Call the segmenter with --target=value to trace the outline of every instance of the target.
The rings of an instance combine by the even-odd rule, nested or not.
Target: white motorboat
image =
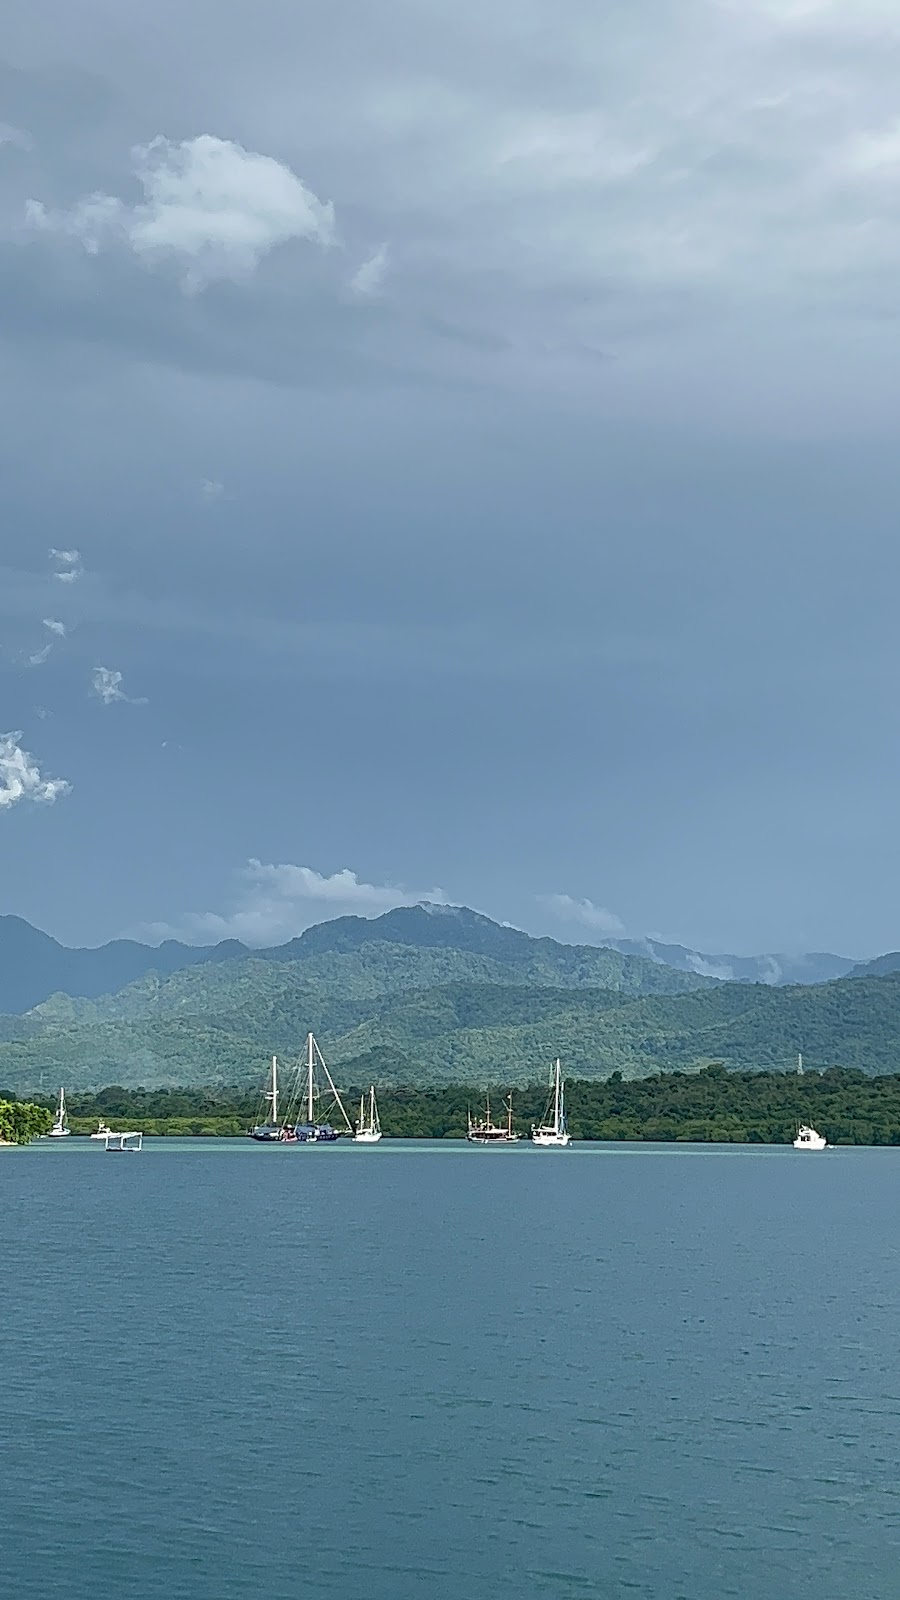
[[[531,1140],[534,1145],[541,1147],[564,1148],[570,1144],[571,1138],[567,1126],[564,1104],[564,1081],[561,1075],[561,1064],[558,1057],[552,1068],[549,1094],[543,1120],[539,1125],[533,1125],[531,1131]]]
[[[49,1132],[48,1137],[59,1138],[69,1136],[71,1130],[68,1128],[64,1089],[61,1087],[56,1118]]]
[[[105,1141],[111,1130],[107,1124],[101,1119],[98,1123],[97,1129],[89,1136],[91,1140],[100,1141]]]
[[[353,1138],[353,1142],[370,1143],[378,1142],[382,1137],[382,1132],[376,1103],[374,1086],[370,1086],[369,1097],[361,1096],[359,1120]]]
[[[823,1150],[827,1148],[827,1140],[812,1127],[800,1124],[797,1136],[792,1143],[795,1149],[814,1150]]]

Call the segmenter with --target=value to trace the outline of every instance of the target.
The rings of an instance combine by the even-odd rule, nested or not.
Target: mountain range
[[[465,908],[424,905],[394,909],[375,919],[345,917],[321,924],[278,948],[251,952],[235,941],[201,949],[170,942],[156,949],[124,940],[95,950],[68,950],[14,917],[0,918],[0,1087],[18,1092],[65,1083],[70,1086],[241,1083],[262,1074],[270,1052],[296,1059],[306,1032],[312,1027],[344,1082],[533,1081],[543,1075],[550,1056],[560,1052],[571,1075],[596,1078],[618,1070],[630,1078],[661,1069],[691,1070],[715,1060],[734,1067],[790,1066],[801,1049],[811,1066],[844,1065],[872,1072],[900,1068],[900,957],[887,957],[816,984],[733,981],[685,962],[660,960],[661,950],[694,955],[676,946],[614,948],[568,945],[510,928]]]
[[[466,930],[467,947],[484,953],[513,947],[530,937],[460,907],[430,906],[397,908],[374,920],[347,916],[311,928],[286,944],[257,951],[232,938],[210,946],[193,946],[172,939],[155,946],[121,938],[95,948],[69,948],[16,915],[0,915],[0,1014],[24,1014],[58,993],[87,999],[113,994],[149,973],[164,977],[193,966],[247,959],[285,961],[300,959],[313,950],[345,948],[365,942],[390,941],[399,932],[401,942],[438,943],[444,936],[446,916]],[[609,938],[603,946],[563,946],[550,939],[530,941],[549,949],[608,949],[684,973],[730,981],[779,985],[830,981],[856,970],[852,960],[827,953],[773,954],[746,957],[705,953],[653,939],[630,940]]]

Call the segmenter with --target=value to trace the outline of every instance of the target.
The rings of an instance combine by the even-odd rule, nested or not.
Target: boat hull
[[[568,1148],[571,1142],[571,1136],[566,1132],[549,1132],[545,1133],[535,1128],[531,1135],[531,1143],[537,1147],[550,1148]]]
[[[379,1131],[362,1130],[356,1133],[353,1137],[353,1142],[367,1144],[373,1144],[381,1140],[383,1134]]]

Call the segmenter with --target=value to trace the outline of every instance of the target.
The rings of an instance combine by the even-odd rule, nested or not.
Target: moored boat
[[[361,1096],[359,1118],[354,1136],[354,1142],[365,1143],[377,1143],[382,1137],[382,1133],[373,1084],[370,1088],[368,1097]]]
[[[91,1140],[100,1141],[104,1141],[112,1131],[102,1118],[98,1123],[97,1129],[89,1135]]]
[[[801,1124],[798,1129],[798,1133],[792,1144],[795,1149],[814,1150],[823,1150],[827,1148],[827,1139],[818,1133],[813,1127]]]
[[[467,1141],[484,1145],[504,1145],[518,1142],[520,1135],[513,1130],[513,1122],[512,1091],[506,1100],[507,1118],[505,1123],[496,1123],[492,1121],[489,1094],[486,1098],[485,1116],[481,1118],[473,1118],[470,1111],[468,1116]]]
[[[551,1072],[550,1086],[547,1103],[542,1122],[531,1127],[531,1142],[538,1147],[564,1148],[569,1146],[571,1139],[567,1126],[564,1102],[564,1081],[561,1075],[561,1063],[558,1057]]]
[[[108,1132],[106,1138],[105,1149],[107,1153],[139,1153],[142,1148],[142,1132],[138,1131]]]
[[[268,1114],[265,1122],[260,1122],[248,1131],[250,1137],[259,1142],[278,1143],[291,1142],[294,1137],[293,1131],[279,1122],[279,1103],[278,1060],[274,1053],[271,1059],[271,1071],[270,1086],[264,1096],[264,1103],[268,1105]]]
[[[305,1113],[305,1120],[296,1122],[292,1130],[298,1144],[333,1143],[345,1136],[353,1136],[354,1130],[328,1068],[312,1032],[307,1035],[306,1068],[301,1102]],[[320,1072],[324,1078],[330,1098],[325,1105],[324,1117],[320,1115],[320,1107],[325,1098],[326,1091],[320,1081]],[[328,1119],[333,1116],[340,1121],[337,1127]]]
[[[67,1119],[64,1088],[60,1087],[60,1091],[56,1118],[49,1132],[47,1137],[62,1138],[70,1135]]]

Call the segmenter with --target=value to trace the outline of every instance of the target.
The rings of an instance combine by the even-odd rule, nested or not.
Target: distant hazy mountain
[[[196,963],[223,960],[247,953],[237,941],[226,941],[213,948],[192,947],[170,940],[156,948],[129,940],[117,940],[96,948],[68,948],[17,916],[4,915],[0,917],[0,1013],[23,1013],[58,992],[89,998],[115,992],[150,971],[166,975]]]
[[[397,908],[374,920],[348,916],[317,925],[284,945],[253,953],[236,939],[208,947],[194,947],[172,940],[155,947],[130,940],[117,940],[96,948],[70,949],[17,916],[0,916],[0,1014],[24,1014],[57,994],[88,1000],[114,994],[151,973],[162,978],[192,967],[252,959],[277,962],[309,960],[313,955],[344,954],[382,943],[416,949],[450,949],[495,960],[529,982],[606,984],[613,969],[603,963],[603,950],[685,976],[772,984],[819,983],[847,974],[854,963],[833,955],[735,957],[711,955],[652,940],[612,941],[605,947],[562,944],[550,938],[537,939],[463,907],[427,905]],[[638,980],[639,968],[619,967],[614,981],[627,987],[629,969],[642,993],[652,992],[654,984],[645,972]],[[676,985],[673,975],[656,982],[657,992],[671,992]]]
[[[769,984],[773,986],[825,983],[845,976],[858,969],[852,960],[825,952],[816,952],[792,955],[782,953],[745,957],[728,954],[717,955],[695,951],[682,946],[665,943],[648,938],[640,940],[608,940],[609,946],[627,954],[641,955],[683,971],[690,971],[728,981]],[[874,970],[876,962],[860,970]],[[900,966],[900,955],[896,959]]]
[[[855,977],[883,976],[900,971],[900,952],[891,952],[883,955],[869,962],[857,964],[853,967],[850,976]]]

